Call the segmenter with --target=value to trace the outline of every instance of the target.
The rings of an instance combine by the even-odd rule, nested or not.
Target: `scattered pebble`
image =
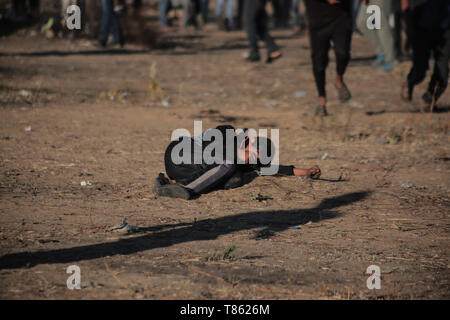
[[[30,99],[32,96],[32,92],[28,90],[23,90],[25,89],[19,91],[19,95],[27,99]]]
[[[25,131],[30,132],[32,131],[32,127],[30,126],[29,126],[25,128]]]
[[[80,182],[80,185],[83,186],[89,186],[93,184],[89,181],[84,181],[84,180]]]
[[[152,101],[148,101],[144,103],[144,107],[154,106],[152,105],[156,104]]]
[[[270,100],[265,103],[267,107],[268,106],[276,106],[280,104],[277,100]]]
[[[250,196],[251,201],[252,200],[256,200],[260,202],[264,202],[268,200],[271,200],[272,198],[267,196],[261,195],[263,194],[258,193],[258,195],[254,195]]]
[[[161,105],[164,107],[170,107],[171,105],[168,99],[164,99],[161,101]]]
[[[424,190],[428,188],[425,186],[417,186],[414,184],[410,182],[405,182],[407,183],[403,183],[402,182],[401,187],[405,189],[409,189]]]
[[[380,138],[376,140],[375,143],[376,144],[389,144],[389,140],[388,140],[385,138]]]
[[[393,222],[392,227],[397,230],[402,230],[402,228],[394,223]]]
[[[325,160],[328,156],[328,153],[326,152],[322,155],[321,160]]]
[[[401,187],[407,189],[416,189],[416,187],[413,183],[409,182],[401,184]]]

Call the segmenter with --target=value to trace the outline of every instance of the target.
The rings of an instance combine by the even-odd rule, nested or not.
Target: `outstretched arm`
[[[321,177],[321,172],[320,168],[316,165],[308,169],[295,168],[294,166],[279,166],[279,174],[282,175],[300,176],[304,176],[309,177],[313,179],[317,179]]]

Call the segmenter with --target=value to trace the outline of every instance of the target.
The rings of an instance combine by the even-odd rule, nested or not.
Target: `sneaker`
[[[238,171],[232,176],[231,176],[225,184],[223,188],[227,190],[227,189],[231,189],[241,187],[243,184],[243,175],[242,171]]]
[[[261,58],[259,54],[260,53],[250,52],[245,58],[246,61],[253,62],[257,62],[261,60]]]
[[[179,198],[187,200],[188,200],[192,197],[190,190],[180,185],[176,184],[170,184],[166,185],[163,185],[158,188],[157,187],[156,194],[160,196],[164,196],[174,198]]]
[[[381,66],[380,70],[384,71],[385,72],[389,72],[393,70],[394,68],[393,64],[391,63],[385,63],[385,64]]]
[[[162,183],[163,180],[166,179],[164,174],[163,173],[159,173],[157,178],[155,180],[153,187],[153,191],[156,195],[158,193],[158,189],[165,184]]]
[[[377,67],[383,64],[385,57],[383,54],[378,54],[376,58],[373,62],[372,65],[373,67]]]
[[[339,89],[335,84],[335,86],[338,92],[339,100],[342,103],[344,103],[350,100],[352,97],[350,92],[345,84],[346,83],[342,83],[342,85]]]
[[[99,44],[102,48],[106,48],[107,40],[101,40],[100,38],[99,43]]]
[[[328,115],[327,109],[325,105],[323,106],[317,106],[315,109],[314,114],[315,116],[324,117]]]
[[[163,173],[159,173],[158,177],[155,180],[153,188],[153,192],[160,196],[165,196],[175,198],[181,198],[187,200],[191,198],[192,194],[190,190],[178,184],[171,184],[168,180]]]
[[[433,101],[433,97],[432,97],[431,93],[429,93],[428,91],[424,93],[422,97],[423,102],[429,105],[431,105]]]

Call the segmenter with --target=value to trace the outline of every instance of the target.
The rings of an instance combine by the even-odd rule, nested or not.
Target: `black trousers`
[[[209,165],[203,164],[193,164],[194,156],[195,155],[191,154],[191,164],[187,163],[175,164],[172,160],[172,150],[180,141],[172,141],[167,148],[165,154],[165,166],[166,172],[170,179],[189,187],[196,193],[205,193],[215,189],[226,188],[232,188],[242,186],[242,172],[237,170],[238,166],[233,164],[213,164]]]
[[[435,95],[435,100],[437,100],[444,92],[448,84],[450,51],[450,30],[428,30],[422,27],[418,24],[414,24],[414,34],[412,42],[413,50],[413,65],[408,76],[408,84],[412,87],[420,83],[425,79],[426,73],[429,68],[429,62],[432,53],[435,60],[433,72],[427,91],[431,96]]]
[[[244,13],[243,11],[244,19],[244,24],[247,34],[250,46],[251,53],[255,54],[259,54],[258,42],[258,38],[262,40],[266,43],[267,49],[269,53],[273,52],[278,50],[278,46],[276,45],[274,40],[271,36],[268,29],[267,24],[267,14],[265,8],[266,0],[244,0]]]
[[[180,141],[172,141],[169,145],[166,150],[164,159],[166,172],[170,179],[175,180],[180,183],[184,185],[188,184],[198,178],[206,172],[210,169],[200,164],[194,164],[193,157],[192,155],[191,164],[174,164],[172,160],[172,150]]]
[[[350,60],[350,56],[352,33],[352,19],[348,14],[344,14],[333,22],[321,28],[310,30],[311,56],[314,76],[319,96],[322,97],[326,97],[325,83],[326,77],[326,71],[329,61],[328,51],[329,51],[331,42],[333,42],[336,61],[336,71],[338,75],[344,75],[346,69]]]
[[[39,14],[40,1],[38,0],[28,0],[29,8],[29,10],[27,10],[26,1],[24,0],[14,0],[12,1],[13,7],[13,11],[20,16],[24,16],[30,13],[35,16],[38,16]]]

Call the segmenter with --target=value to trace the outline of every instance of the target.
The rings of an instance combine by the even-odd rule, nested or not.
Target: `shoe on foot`
[[[165,175],[163,173],[159,173],[157,178],[155,180],[153,187],[153,192],[156,194],[161,186],[165,185],[167,183],[163,183],[164,179],[166,179]]]
[[[428,91],[424,93],[422,97],[423,102],[429,105],[431,105],[433,101],[433,97],[432,97],[431,93],[429,93]]]
[[[174,198],[179,198],[183,199],[188,200],[192,197],[190,190],[180,185],[176,184],[164,184],[166,185],[161,185],[154,187],[154,192],[159,196],[164,196]]]
[[[260,61],[261,57],[260,57],[259,53],[254,52],[250,52],[245,58],[246,61],[252,62],[256,62]]]
[[[104,48],[106,48],[107,40],[101,40],[100,38],[99,43],[99,45]]]
[[[350,92],[345,84],[346,83],[342,83],[342,85],[339,89],[335,84],[335,86],[338,92],[339,100],[342,103],[344,103],[351,99],[352,97]]]
[[[325,105],[321,106],[317,106],[315,109],[314,114],[315,116],[324,117],[328,115],[327,109]]]
[[[282,57],[282,55],[281,51],[277,50],[275,51],[269,52],[268,55],[266,62],[266,63],[270,63]],[[277,53],[279,54],[273,56],[273,54],[274,54]]]
[[[381,70],[385,72],[389,72],[393,70],[394,68],[393,64],[391,63],[386,63],[380,67],[380,71]]]
[[[378,54],[372,64],[373,67],[377,67],[383,64],[385,57],[383,54]]]
[[[424,93],[422,97],[423,104],[421,105],[420,110],[423,112],[432,112],[436,110],[436,107],[434,103],[433,105],[433,97],[431,93],[427,91],[427,92]]]
[[[231,189],[241,187],[243,184],[243,172],[241,171],[237,171],[234,175],[230,177],[226,183],[225,183],[223,188],[227,190],[227,189]]]

